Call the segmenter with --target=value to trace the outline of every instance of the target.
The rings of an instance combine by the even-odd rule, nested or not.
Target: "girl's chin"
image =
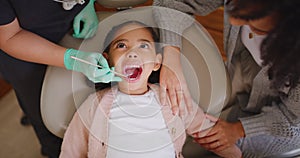
[[[145,93],[146,90],[147,92],[148,87],[147,89],[147,84],[144,85],[143,83],[129,83],[124,81],[124,83],[118,86],[121,86],[119,87],[120,89],[123,93],[136,95]]]
[[[126,89],[132,90],[135,89],[139,89],[143,87],[143,86],[147,86],[147,81],[146,83],[141,80],[143,79],[139,78],[136,78],[131,80],[125,79],[124,78],[122,82],[120,82],[118,83],[122,85],[122,87],[127,87]]]

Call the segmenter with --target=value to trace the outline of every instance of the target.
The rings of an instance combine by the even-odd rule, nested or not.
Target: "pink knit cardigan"
[[[73,117],[64,136],[60,158],[64,158],[106,158],[108,137],[108,122],[110,115],[110,111],[113,101],[118,90],[117,87],[112,87],[112,88],[100,91],[89,96],[77,111]],[[193,112],[183,117],[175,116],[172,113],[170,106],[170,101],[169,100],[167,106],[162,106],[162,113],[168,129],[169,133],[174,145],[176,156],[178,158],[182,158],[182,148],[185,142],[186,137],[186,133],[191,135],[192,134],[199,131],[200,129],[203,130],[201,126],[203,121],[206,119],[205,115],[203,111],[197,104],[193,103]],[[149,85],[151,89],[155,92],[157,100],[158,98],[159,87],[155,85]]]

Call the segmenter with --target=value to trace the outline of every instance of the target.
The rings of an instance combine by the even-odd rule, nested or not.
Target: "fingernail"
[[[178,117],[179,114],[179,110],[177,109],[175,113]]]
[[[74,32],[77,36],[79,33],[79,29],[74,29]]]
[[[178,108],[174,107],[172,108],[173,114],[173,115],[178,116],[179,115],[179,111]]]

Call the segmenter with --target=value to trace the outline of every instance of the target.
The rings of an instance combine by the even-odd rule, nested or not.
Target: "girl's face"
[[[275,26],[277,22],[277,14],[273,13],[275,14],[271,14],[262,18],[257,19],[253,20],[247,20],[231,17],[229,17],[229,20],[232,25],[240,26],[244,25],[248,25],[255,34],[260,35],[265,35],[269,33]]]
[[[119,29],[115,34],[115,37],[110,46],[110,51],[108,54],[109,61],[111,65],[115,67],[115,71],[123,74],[128,77],[123,77],[123,81],[119,83],[119,89],[123,92],[131,94],[141,94],[147,91],[148,78],[152,72],[158,70],[162,59],[161,55],[156,53],[154,41],[151,34],[149,30],[138,24],[128,24]]]

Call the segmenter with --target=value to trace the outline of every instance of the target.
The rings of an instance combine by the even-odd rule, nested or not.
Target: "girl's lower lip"
[[[126,77],[125,80],[130,83],[134,83],[139,81],[141,75],[140,75],[136,78],[130,78]]]
[[[142,70],[139,70],[138,74],[139,73],[135,78],[130,78],[131,75],[126,75],[128,76],[123,78],[129,83],[134,83],[139,81],[141,77],[143,69],[142,67],[138,68]],[[123,70],[123,74],[126,74],[126,70]],[[134,73],[136,72],[131,72]]]

